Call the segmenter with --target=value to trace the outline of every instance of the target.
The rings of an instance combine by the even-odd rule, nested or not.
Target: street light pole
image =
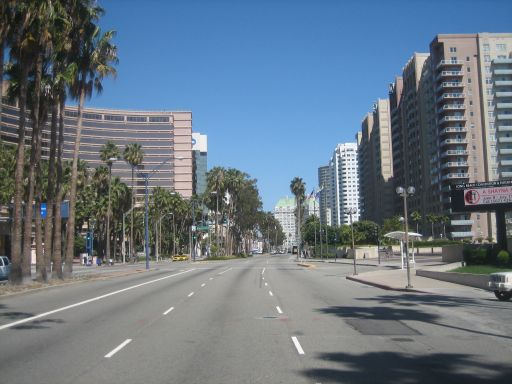
[[[109,263],[110,263],[110,226],[111,204],[111,174],[112,166],[113,162],[117,161],[117,157],[112,157],[110,158],[109,158],[107,163],[109,168],[109,174],[108,195],[108,204],[107,217],[106,244],[107,242],[106,251],[106,257]]]
[[[415,187],[410,186],[406,189],[400,186],[396,188],[396,193],[402,197],[403,197],[404,207],[404,224],[405,228],[404,241],[405,241],[404,248],[406,260],[407,272],[407,284],[406,288],[413,288],[411,281],[410,268],[408,244],[409,239],[408,238],[408,222],[407,201],[407,197],[413,195],[415,192]]]
[[[355,207],[351,207],[349,208],[345,208],[344,212],[349,215],[350,219],[351,233],[351,238],[352,242],[351,246],[352,246],[353,265],[354,271],[354,275],[357,275],[356,262],[356,257],[355,246],[354,235],[353,222],[352,215],[356,213],[357,213],[357,211]]]

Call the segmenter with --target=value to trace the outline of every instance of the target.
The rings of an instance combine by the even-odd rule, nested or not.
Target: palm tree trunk
[[[54,219],[55,189],[55,163],[56,149],[57,127],[58,112],[59,104],[58,97],[57,95],[52,105],[51,134],[50,143],[49,164],[47,190],[46,194],[47,200],[47,215],[44,224],[44,252],[47,271],[50,271],[49,267],[52,259],[52,232],[54,224]]]
[[[0,39],[0,146],[3,142],[2,137],[2,117],[3,97],[3,79],[4,57],[4,47],[5,47],[3,39]]]
[[[18,144],[16,156],[15,181],[14,206],[13,217],[13,222],[11,238],[11,259],[12,263],[10,277],[11,284],[20,284],[26,274],[23,268],[22,238],[23,216],[23,202],[24,188],[23,183],[25,152],[25,145],[26,106],[27,88],[27,84],[29,67],[22,62],[22,71],[20,80],[19,97],[19,103],[20,115],[18,131]],[[28,270],[28,276],[30,279],[30,270]]]
[[[134,181],[134,167],[132,167],[132,186],[131,207],[131,218],[130,239],[130,257],[133,259],[135,255],[134,248],[134,210],[135,202]]]
[[[63,181],[63,166],[62,162],[64,139],[64,118],[65,98],[61,93],[59,100],[59,126],[57,152],[56,174],[57,173],[55,189],[57,193],[55,197],[55,204],[54,223],[52,247],[52,258],[53,262],[52,277],[54,279],[63,279],[62,262],[62,230],[61,207],[64,194]]]
[[[85,97],[85,89],[82,87],[80,91],[78,110],[78,117],[75,142],[72,167],[71,184],[69,198],[69,216],[67,224],[66,241],[65,263],[64,270],[64,278],[70,278],[72,274],[72,266],[74,255],[75,220],[75,215],[78,174],[78,161],[82,127],[82,116]]]

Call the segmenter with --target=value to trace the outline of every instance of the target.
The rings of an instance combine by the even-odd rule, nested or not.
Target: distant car
[[[9,276],[11,269],[11,264],[9,258],[6,256],[0,256],[0,280],[5,280],[9,278]]]
[[[186,261],[188,260],[188,256],[186,255],[175,255],[172,257],[172,261]]]
[[[491,273],[489,280],[489,287],[494,293],[497,298],[501,301],[506,301],[512,299],[512,272],[500,272],[496,273]]]

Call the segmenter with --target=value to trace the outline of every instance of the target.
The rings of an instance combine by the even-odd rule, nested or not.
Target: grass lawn
[[[488,274],[496,272],[512,272],[512,268],[500,267],[495,266],[491,265],[474,265],[470,266],[460,267],[450,271],[451,272],[465,273],[478,274]]]

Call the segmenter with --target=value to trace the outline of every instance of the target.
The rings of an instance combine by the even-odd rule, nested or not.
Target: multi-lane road
[[[315,268],[302,268],[288,255],[261,255],[249,259],[220,262],[162,264],[152,271],[58,287],[0,299],[0,383],[287,383],[489,383],[509,381],[512,377],[512,304],[495,301],[492,297],[460,298],[429,294],[386,291],[346,280],[353,268],[349,265],[318,264]],[[360,266],[359,271],[372,268]]]

